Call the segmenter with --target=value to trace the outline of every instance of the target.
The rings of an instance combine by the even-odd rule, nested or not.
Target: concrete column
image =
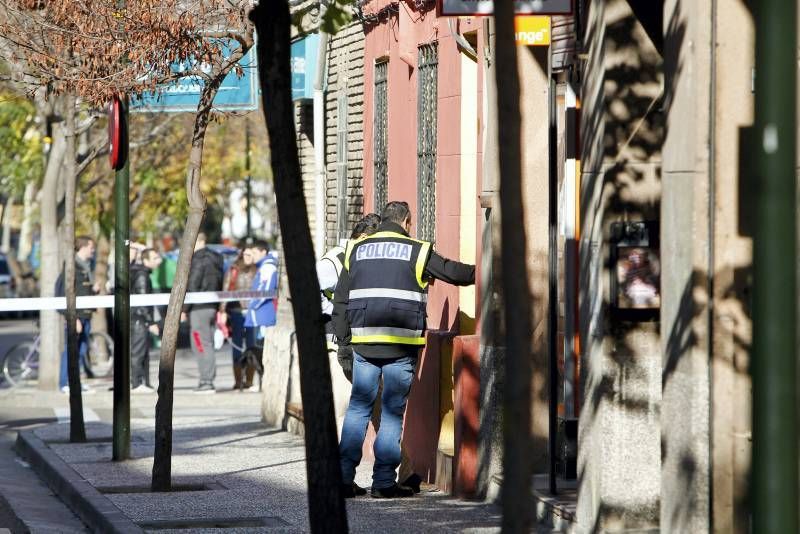
[[[751,339],[747,287],[752,254],[745,213],[740,213],[741,164],[747,161],[739,149],[753,118],[752,77],[753,59],[753,24],[745,4],[733,0],[699,3],[671,1],[664,3],[666,137],[664,145],[662,218],[672,224],[662,226],[663,270],[662,346],[664,354],[662,428],[663,451],[661,525],[665,531],[718,532],[748,532],[748,520],[745,502],[750,461],[750,382],[748,374],[748,352]]]
[[[625,321],[611,308],[610,279],[617,272],[611,265],[610,224],[623,221],[659,221],[661,148],[664,123],[659,112],[663,84],[660,56],[625,0],[594,1],[588,2],[584,49],[589,53],[583,71],[581,130],[582,134],[580,322],[584,350],[582,356],[582,406],[579,425],[578,492],[577,517],[579,527],[589,532],[656,527],[659,522],[660,458],[659,412],[661,397],[661,357],[658,322]]]
[[[523,148],[523,182],[525,221],[521,229],[527,235],[528,274],[534,307],[531,328],[534,368],[532,383],[532,450],[534,472],[547,472],[548,402],[547,390],[548,200],[548,84],[546,62],[546,49],[520,48],[519,55]],[[481,361],[481,403],[478,460],[478,493],[493,498],[497,496],[502,468],[502,420],[500,410],[502,403],[505,331],[502,314],[502,287],[500,259],[500,214],[498,197],[496,88],[493,60],[483,63],[486,101],[483,115],[486,119],[483,176],[483,190],[480,195],[485,219],[482,238],[481,323],[480,355]],[[493,51],[494,33],[493,28],[485,34],[490,36],[488,49]]]
[[[532,445],[531,452],[533,473],[548,473],[548,415],[549,411],[548,394],[548,289],[549,223],[548,219],[549,191],[549,143],[547,123],[549,103],[549,81],[547,73],[547,47],[520,47],[518,57],[521,87],[521,94],[523,174],[522,179],[523,202],[525,214],[524,229],[526,236],[526,245],[529,285],[533,302],[531,323],[533,371],[531,389],[532,406],[531,413]]]
[[[707,532],[709,505],[709,410],[710,394],[708,349],[709,337],[707,304],[709,295],[709,177],[710,163],[708,145],[710,130],[710,3],[689,3],[667,1],[664,10],[665,38],[665,107],[668,133],[664,142],[662,219],[670,222],[662,227],[662,296],[663,399],[662,404],[662,528],[673,531]]]
[[[501,411],[504,380],[504,332],[501,295],[502,285],[499,261],[499,199],[497,195],[499,182],[496,83],[494,65],[494,52],[495,36],[493,18],[487,17],[484,21],[482,39],[477,51],[489,53],[479,57],[483,71],[483,156],[481,202],[481,214],[483,218],[480,261],[480,318],[480,424],[479,428],[477,490],[479,494],[493,500],[498,496],[502,462],[502,424]]]
[[[662,229],[663,264],[662,289],[664,299],[662,310],[662,339],[664,359],[662,429],[663,467],[661,520],[664,528],[702,532],[707,531],[709,475],[709,414],[708,319],[706,306],[709,294],[709,178],[710,162],[707,142],[710,132],[710,2],[699,5],[669,1],[665,3],[665,45],[666,111],[668,130],[664,146],[664,180],[662,214],[664,221],[672,221]]]

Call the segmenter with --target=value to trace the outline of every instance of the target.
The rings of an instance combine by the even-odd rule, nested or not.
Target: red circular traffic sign
[[[125,163],[126,155],[126,128],[125,119],[122,112],[122,104],[118,97],[114,97],[109,104],[108,117],[109,157],[109,161],[110,165],[113,170],[121,170]]]

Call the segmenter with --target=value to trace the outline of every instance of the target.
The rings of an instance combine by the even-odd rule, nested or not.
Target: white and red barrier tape
[[[218,292],[194,292],[186,294],[184,304],[199,304],[258,299],[276,298],[276,291],[220,291]],[[61,310],[66,309],[66,297],[41,297],[39,298],[0,298],[0,312],[53,310]],[[170,296],[169,292],[156,294],[130,294],[130,307],[168,305]],[[76,308],[80,309],[93,308],[114,308],[115,295],[82,296],[76,298]]]

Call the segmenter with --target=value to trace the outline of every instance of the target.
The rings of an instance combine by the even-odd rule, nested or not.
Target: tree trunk
[[[75,236],[75,208],[76,188],[75,165],[75,102],[73,96],[67,95],[65,99],[65,121],[66,155],[64,162],[65,197],[64,240],[65,259],[64,284],[66,299],[66,308],[65,319],[67,327],[67,337],[65,341],[68,351],[68,371],[70,415],[70,442],[86,442],[86,437],[82,405],[82,393],[81,388],[78,346],[78,334],[76,328],[77,315],[76,309]]]
[[[14,202],[13,196],[9,195],[7,198],[2,211],[2,239],[0,239],[0,252],[7,254],[10,252],[11,233],[12,227],[11,212]]]
[[[315,258],[304,197],[296,141],[290,85],[290,15],[287,0],[274,0],[258,4],[251,15],[260,39],[257,50],[264,111],[269,135],[274,185],[296,328],[304,419],[310,524],[312,532],[344,532],[348,530],[346,510],[341,490],[341,475],[330,370],[324,339],[324,329],[319,304],[319,286],[315,269]]]
[[[504,439],[502,502],[503,511],[502,530],[509,533],[526,533],[530,531],[531,517],[531,417],[531,298],[525,261],[526,249],[523,198],[521,183],[521,140],[520,91],[516,44],[514,38],[514,2],[495,2],[497,95],[499,134],[498,140],[500,177],[502,274],[506,327],[506,363],[503,419]]]
[[[177,266],[165,319],[160,351],[158,397],[156,409],[154,461],[151,486],[152,491],[166,492],[171,490],[172,418],[173,412],[174,374],[175,357],[180,318],[187,288],[188,277],[195,243],[200,230],[206,208],[206,200],[200,189],[201,171],[204,138],[210,116],[213,100],[227,71],[213,78],[203,91],[194,123],[191,149],[187,173],[186,184],[189,212],[181,241]]]
[[[60,270],[57,213],[57,191],[66,149],[66,141],[63,125],[55,124],[53,130],[53,139],[48,156],[47,165],[41,191],[40,282],[40,297],[54,297],[55,285]],[[61,347],[60,348],[61,318],[57,312],[43,309],[40,313],[40,351],[39,388],[47,390],[57,389],[59,375]]]
[[[17,253],[17,258],[19,262],[24,263],[28,261],[32,248],[33,220],[37,187],[35,181],[29,181],[26,185],[23,197],[23,217],[21,225]]]

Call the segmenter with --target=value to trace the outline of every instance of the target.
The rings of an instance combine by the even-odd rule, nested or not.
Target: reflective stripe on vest
[[[351,328],[351,343],[377,343],[400,344],[425,345],[425,340],[423,330],[414,330],[392,327],[363,327],[359,328]]]
[[[427,302],[427,294],[410,291],[385,288],[373,288],[369,289],[363,289],[351,290],[349,294],[349,299],[354,300],[368,298],[389,298],[407,300],[418,302]]]

